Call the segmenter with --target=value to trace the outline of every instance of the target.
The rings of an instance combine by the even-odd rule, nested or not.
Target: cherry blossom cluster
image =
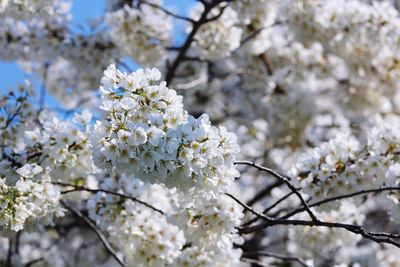
[[[400,124],[399,118],[395,116],[388,116],[379,120],[378,126],[372,128],[367,137],[367,142],[362,143],[351,135],[342,133],[328,142],[324,143],[299,157],[292,170],[292,174],[297,177],[299,185],[303,187],[303,191],[311,197],[314,202],[325,198],[352,193],[362,190],[379,188],[387,186],[396,186],[399,182],[400,166],[398,156],[400,136],[397,132],[397,128]],[[397,218],[399,211],[396,207],[399,200],[396,193],[389,193],[387,196],[387,206],[393,218]]]
[[[235,227],[240,225],[243,214],[242,208],[235,202],[226,196],[222,195],[210,197],[203,195],[197,198],[189,204],[185,204],[174,217],[176,218],[176,222],[184,232],[187,242],[191,244],[189,248],[184,250],[178,260],[178,266],[237,266],[240,262],[241,250],[233,248],[233,242],[241,243],[240,237],[235,234]]]
[[[230,130],[237,129],[236,132],[238,139],[238,141],[241,145],[241,150],[240,155],[244,158],[249,158],[254,159],[259,158],[263,156],[263,149],[255,149],[263,147],[268,148],[268,144],[270,132],[270,130],[266,121],[262,119],[257,119],[252,121],[250,125],[238,125],[233,121],[227,121],[225,125]]]
[[[243,31],[243,37],[254,35],[245,45],[245,52],[252,55],[258,55],[263,53],[267,49],[275,47],[276,44],[281,47],[285,45],[287,41],[287,38],[283,36],[288,31],[284,30],[282,32],[283,27],[277,23],[279,15],[280,1],[254,0],[256,1],[243,0],[245,1],[236,1],[232,3],[232,7],[236,12],[239,17],[238,23],[240,24]]]
[[[32,1],[18,0],[6,0],[0,2],[0,16],[6,16],[15,18],[23,20],[35,18],[52,17],[65,12],[69,9],[69,3],[65,1],[53,0],[36,0]]]
[[[232,184],[233,180],[238,174],[234,166],[235,156],[239,151],[235,135],[229,132],[223,127],[218,128],[211,125],[207,115],[203,115],[197,119],[186,114],[182,106],[181,97],[177,95],[175,91],[167,87],[165,82],[157,83],[161,76],[160,72],[156,69],[139,70],[129,74],[120,72],[112,64],[105,72],[102,82],[101,92],[103,99],[102,107],[109,115],[107,119],[97,122],[94,132],[99,144],[99,152],[96,157],[98,165],[106,167],[109,163],[120,173],[135,174],[139,179],[166,184],[169,187],[177,187],[182,190],[187,191],[192,189],[221,190]]]
[[[239,149],[235,135],[222,128],[213,127],[205,114],[197,120],[185,112],[180,98],[175,91],[167,88],[165,82],[156,84],[162,74],[156,69],[139,70],[131,74],[122,73],[112,64],[105,72],[102,82],[103,109],[110,113],[105,119],[91,125],[92,115],[87,109],[76,114],[72,122],[59,120],[55,115],[45,117],[24,102],[29,96],[30,91],[21,86],[21,97],[11,93],[3,99],[4,119],[4,130],[23,128],[22,136],[10,135],[3,130],[4,145],[15,148],[8,154],[4,151],[6,160],[2,162],[1,174],[6,176],[2,179],[3,219],[4,230],[20,231],[39,218],[45,218],[50,222],[52,217],[64,215],[60,202],[60,189],[52,184],[58,181],[81,185],[96,186],[97,182],[91,184],[91,177],[96,177],[102,190],[122,192],[160,209],[162,213],[140,203],[102,192],[95,194],[88,202],[88,214],[109,236],[111,242],[120,249],[127,263],[143,266],[185,266],[190,261],[205,267],[220,261],[221,266],[233,266],[239,264],[241,251],[233,247],[233,242],[239,241],[235,228],[240,225],[243,214],[237,203],[222,194],[238,174],[233,164]],[[128,170],[121,160],[123,152],[108,150],[105,144],[113,142],[117,138],[118,144],[131,151],[145,151],[140,156],[146,156],[146,152],[161,157],[163,161],[170,161],[165,172],[151,173],[161,169],[161,165],[156,165],[161,159],[131,158],[139,164],[144,164],[145,172],[140,165]],[[181,180],[176,180],[178,172],[176,165],[187,170],[189,175],[181,174]],[[16,170],[18,177],[9,172],[10,167]],[[199,253],[208,255],[200,260]],[[110,152],[115,152],[115,158],[110,158]],[[11,106],[10,101],[16,101],[16,106]],[[93,154],[96,158],[97,168],[93,161]],[[8,183],[16,179],[15,186]],[[24,122],[29,117],[32,124]],[[14,142],[11,138],[19,138]],[[80,199],[82,195],[74,195]]]
[[[174,1],[150,0],[106,0],[104,13],[76,27],[69,5],[79,2],[59,0],[0,0],[0,60],[17,63],[33,82],[27,82],[0,97],[0,266],[65,266],[213,267],[285,266],[342,267],[399,267],[400,169],[400,82],[400,1],[396,0],[200,0],[189,11],[174,5]]]
[[[353,247],[362,239],[358,236],[348,234],[345,230],[341,229],[319,228],[316,230],[309,227],[303,228],[290,228],[289,237],[293,242],[288,243],[287,251],[295,255],[299,255],[301,258],[310,260],[311,266],[320,266],[324,264],[324,259],[332,257],[334,255],[336,263],[346,263],[351,261],[347,252],[347,247]],[[342,223],[359,224],[365,219],[357,213],[357,206],[353,203],[350,202],[336,210],[328,211],[324,211],[318,214],[318,216],[321,220],[331,222],[337,222],[339,219]],[[300,218],[303,216],[297,216]]]
[[[326,49],[345,61],[346,79],[350,85],[346,94],[351,100],[345,102],[352,110],[358,110],[376,104],[380,110],[386,106],[376,99],[382,95],[389,97],[393,96],[398,85],[398,53],[398,37],[400,33],[399,22],[400,17],[397,9],[388,1],[379,2],[375,1],[372,5],[358,1],[352,1],[342,0],[338,2],[312,1],[298,1],[297,3],[288,5],[288,9],[290,20],[290,25],[299,38],[306,43],[310,40],[318,40]]]
[[[188,264],[195,264],[192,266],[210,266],[214,264],[225,266],[237,266],[242,251],[233,248],[232,241],[240,241],[235,234],[235,228],[240,224],[243,213],[237,203],[225,196],[221,195],[217,197],[201,196],[192,201],[186,196],[182,196],[174,190],[169,189],[162,185],[145,183],[131,176],[122,175],[122,176],[115,175],[102,181],[101,188],[117,192],[121,192],[162,209],[163,214],[139,203],[128,200],[123,200],[118,196],[113,196],[102,193],[98,193],[88,201],[88,209],[93,220],[110,235],[112,241],[121,251],[129,264],[141,266],[188,266]]]
[[[54,227],[48,225],[48,230],[38,227],[32,227],[27,231],[19,231],[19,237],[20,245],[18,254],[12,254],[10,261],[15,266],[22,266],[31,264],[41,266],[66,266],[77,263],[83,264],[101,266],[112,266],[114,263],[104,255],[104,251],[97,246],[88,246],[88,244],[96,243],[96,236],[89,231],[79,231],[76,229],[66,235],[64,240],[60,241]],[[6,237],[0,237],[0,259],[7,259],[7,254],[11,245]],[[0,262],[5,264],[5,261]]]
[[[21,66],[28,72],[40,77],[43,81],[48,91],[67,109],[73,109],[81,105],[92,107],[96,104],[95,94],[99,86],[99,81],[105,68],[113,61],[121,55],[108,35],[102,32],[95,32],[89,35],[80,35],[71,40],[66,40],[61,47],[55,46],[54,50],[57,56],[50,62],[35,62],[27,61],[21,62]],[[85,64],[90,64],[94,66],[88,71]]]
[[[198,119],[188,115],[183,109],[181,99],[174,90],[167,88],[165,82],[158,83],[161,75],[157,69],[139,70],[129,74],[120,71],[112,64],[104,73],[101,91],[103,99],[102,108],[109,113],[106,120],[98,121],[92,130],[97,166],[115,171],[110,177],[101,180],[100,188],[112,191],[125,193],[162,210],[163,214],[142,204],[127,200],[121,201],[120,197],[99,193],[89,200],[88,207],[92,219],[109,234],[123,253],[128,263],[132,262],[141,266],[185,266],[192,264],[196,266],[210,266],[218,262],[224,266],[234,266],[239,263],[241,251],[233,247],[233,242],[239,241],[235,228],[240,225],[243,212],[239,205],[218,191],[225,191],[237,174],[233,162],[238,149],[235,136],[224,128],[213,127],[205,114]]]
[[[1,204],[0,213],[1,234],[7,233],[8,230],[18,231],[23,229],[27,220],[33,222],[38,219],[51,220],[54,215],[59,216],[63,216],[63,209],[59,206],[60,193],[59,189],[50,183],[50,176],[44,172],[40,166],[32,164],[26,164],[17,171],[20,178],[11,185],[11,181],[4,178],[0,178],[0,200]]]
[[[88,201],[88,209],[91,217],[101,228],[106,230],[110,236],[113,243],[119,248],[126,258],[128,265],[145,266],[165,266],[173,263],[180,254],[185,244],[185,239],[182,231],[176,226],[167,222],[165,216],[149,208],[130,200],[121,201],[120,197],[116,196],[108,195],[104,193],[98,193]],[[120,190],[147,203],[156,205],[160,208],[159,204],[164,203],[162,207],[164,211],[173,208],[173,195],[166,188],[159,185],[151,185],[143,182],[131,176],[106,178],[103,182],[100,188],[110,190]]]
[[[25,132],[31,130],[35,127],[34,121],[37,115],[37,113],[31,102],[34,94],[34,90],[30,82],[27,81],[23,84],[19,85],[17,90],[10,91],[5,95],[1,97],[0,104],[0,149],[1,153],[0,158],[0,176],[8,178],[8,175],[12,175],[15,170],[26,162],[26,154],[20,152],[24,152],[26,145],[24,141]]]
[[[165,48],[170,45],[170,36],[172,29],[172,22],[168,16],[145,2],[140,7],[136,7],[133,0],[131,5],[126,4],[121,8],[115,11],[106,13],[106,19],[110,28],[110,35],[112,39],[126,56],[131,56],[137,62],[146,66],[158,64],[164,57]],[[157,0],[147,1],[151,4],[162,5],[162,1]]]
[[[205,24],[204,26],[199,29],[199,33],[196,35],[194,45],[195,53],[204,59],[216,59],[225,57],[230,55],[235,49],[239,48],[241,39],[242,30],[234,24],[238,24],[238,18],[236,12],[228,6],[220,6],[219,9],[213,9],[206,18],[211,19],[214,17],[218,17],[214,22]],[[195,19],[199,19],[203,11],[204,5],[198,5],[193,11],[192,17]],[[188,31],[192,30],[189,26]],[[220,17],[219,14],[223,14]]]
[[[268,5],[275,5],[277,1],[257,0],[253,1],[249,0],[242,0],[244,1],[239,1],[232,3],[232,7],[237,13],[240,18],[240,22],[246,25],[251,25],[256,28],[259,24],[269,16],[265,14],[271,12],[271,9],[267,9]]]
[[[3,11],[0,6],[0,24],[1,28],[0,35],[0,45],[2,49],[0,56],[1,60],[40,60],[52,58],[57,54],[56,49],[58,43],[66,40],[67,23],[70,19],[69,14],[70,6],[67,2],[55,0],[40,0],[30,1],[13,0],[9,1],[1,1],[6,3]]]
[[[188,248],[183,252],[181,257],[179,258],[176,266],[183,267],[190,266],[201,267],[222,266],[241,266],[240,258],[241,254],[240,250],[236,249],[232,249],[232,244],[227,240],[222,240],[217,243],[207,248],[207,250],[197,247]]]
[[[80,131],[78,127],[71,123],[61,121],[55,117],[53,119],[45,122],[41,128],[37,127],[31,131],[26,131],[25,136],[25,142],[31,149],[32,153],[36,152],[43,168],[50,167],[50,174],[54,180],[69,182],[86,181],[89,175],[96,173],[97,169],[93,162],[91,146],[86,133],[84,131]],[[75,121],[85,124],[89,123],[92,115],[86,110],[81,114],[75,115]]]
[[[59,216],[63,215],[63,210],[59,204],[59,200],[61,196],[59,188],[51,184],[50,169],[34,163],[36,158],[35,150],[31,150],[25,140],[25,134],[35,128],[35,121],[38,115],[30,101],[33,94],[33,89],[30,83],[26,82],[15,91],[11,91],[6,95],[2,97],[1,104],[1,157],[0,171],[1,187],[1,217],[2,233],[7,233],[9,230],[18,231],[22,230],[26,224],[30,224],[38,219],[50,222],[54,215]]]

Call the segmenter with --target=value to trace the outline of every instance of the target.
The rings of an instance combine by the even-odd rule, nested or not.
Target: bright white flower
[[[76,114],[74,118],[75,122],[79,123],[83,125],[86,125],[91,122],[92,116],[91,112],[87,109],[85,109],[80,113],[82,114]]]
[[[32,178],[36,175],[42,172],[43,170],[43,168],[42,167],[37,165],[38,164],[27,164],[17,170],[17,173],[21,176],[27,178]]]
[[[221,16],[216,20],[208,23],[200,27],[198,34],[195,35],[195,40],[194,45],[201,58],[208,59],[219,59],[230,55],[235,49],[239,48],[242,32],[240,28],[235,25],[238,21],[237,14],[230,6],[226,7],[220,6],[219,8],[213,9],[209,16],[210,18],[219,14],[219,9],[225,8]],[[192,17],[199,19],[203,6],[199,4],[194,11]],[[187,30],[190,31],[191,27]]]
[[[128,200],[121,202],[118,197],[111,197],[103,193],[98,193],[91,198],[88,202],[89,215],[94,220],[109,234],[114,245],[122,251],[128,263],[132,265],[144,267],[151,266],[162,266],[173,264],[176,259],[180,254],[185,242],[184,234],[178,227],[166,221],[166,217],[136,202]],[[173,206],[173,196],[170,191],[158,185],[150,185],[132,177],[126,176],[121,176],[116,184],[112,177],[107,179],[102,183],[102,188],[116,191],[115,185],[122,191],[147,203],[160,206],[166,211],[172,207],[168,205],[169,201]]]
[[[61,197],[60,190],[50,183],[50,177],[46,174],[42,174],[39,181],[35,182],[34,180],[21,178],[16,182],[15,186],[8,186],[5,179],[0,178],[0,226],[2,232],[7,232],[7,230],[19,231],[23,229],[27,220],[32,221],[40,219],[50,220],[54,216],[63,216],[63,210],[58,202]],[[31,165],[27,168],[30,169]]]
[[[111,28],[111,37],[116,45],[127,55],[132,56],[135,61],[141,64],[148,65],[153,65],[163,60],[164,54],[164,47],[168,46],[170,42],[170,35],[172,27],[170,17],[166,15],[159,10],[147,4],[143,3],[140,9],[126,4],[120,9],[106,14],[106,19]]]
[[[175,91],[167,88],[165,82],[154,84],[155,79],[159,79],[159,70],[139,70],[130,74],[114,75],[111,83],[103,84],[103,108],[108,111],[111,121],[110,127],[97,127],[95,137],[94,144],[102,146],[99,150],[98,161],[105,158],[114,166],[115,170],[120,173],[134,174],[139,179],[163,183],[170,187],[176,187],[182,190],[187,191],[194,188],[212,190],[225,190],[238,174],[234,166],[235,155],[240,151],[234,134],[227,132],[225,128],[217,128],[212,126],[207,116],[203,115],[197,119],[191,116],[187,116],[182,106],[181,97],[177,96]],[[124,97],[120,98],[113,93],[116,85],[129,85],[128,78],[132,77],[142,86],[135,88],[118,88],[124,92]],[[116,73],[115,68],[112,64],[106,74]],[[132,104],[129,109],[123,107],[127,101]],[[99,125],[106,124],[103,120]],[[104,164],[98,162],[99,167]]]

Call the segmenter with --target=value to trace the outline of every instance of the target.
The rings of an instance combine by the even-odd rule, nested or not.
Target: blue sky
[[[72,0],[72,13],[73,17],[72,24],[72,29],[77,29],[79,25],[84,25],[89,18],[98,16],[104,13],[105,5],[105,0]],[[0,61],[0,70],[1,76],[0,83],[0,94],[4,93],[8,89],[13,89],[18,84],[22,82],[27,77],[19,67],[15,63]],[[182,14],[187,14],[190,8],[197,1],[193,0],[164,0],[165,6],[177,13]],[[175,34],[176,41],[182,40],[182,27],[177,27]],[[47,104],[52,104],[54,103],[51,97],[47,97]]]

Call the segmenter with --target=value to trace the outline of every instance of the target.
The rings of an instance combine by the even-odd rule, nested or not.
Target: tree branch
[[[193,24],[195,22],[193,19],[183,16],[176,14],[161,6],[150,2],[148,2],[144,0],[140,0],[140,3],[147,5],[159,10],[168,15],[177,19],[183,20],[189,22]]]
[[[338,223],[334,222],[312,221],[299,220],[279,219],[270,219],[266,220],[266,216],[262,214],[259,214],[258,218],[265,220],[265,222],[254,226],[244,227],[238,231],[242,234],[246,234],[253,233],[272,226],[279,225],[307,226],[315,226],[333,228],[344,229],[355,234],[361,235],[365,238],[378,243],[384,243],[391,244],[395,246],[400,248],[400,243],[391,238],[398,238],[398,234],[382,233],[369,232],[365,230],[362,226],[350,224]]]
[[[310,267],[305,261],[297,257],[289,255],[286,255],[273,253],[261,251],[257,251],[253,252],[247,252],[243,254],[243,257],[250,256],[254,256],[254,255],[258,256],[262,256],[274,258],[284,261],[296,262],[306,267]]]
[[[279,180],[274,183],[270,184],[269,184],[262,190],[258,193],[250,200],[246,203],[249,205],[253,205],[260,200],[270,193],[273,189],[283,184],[284,183],[280,180]]]
[[[293,194],[295,193],[293,192],[289,192],[289,193],[285,195],[279,199],[274,203],[268,207],[264,209],[262,213],[265,214],[266,214],[271,210],[288,198]],[[253,223],[259,219],[256,216],[255,218],[250,220],[244,224],[242,225],[244,226],[249,225]]]
[[[218,0],[214,0],[210,3],[204,4],[204,9],[199,19],[192,24],[192,28],[183,45],[179,49],[178,55],[176,57],[169,67],[167,71],[165,80],[169,85],[173,81],[176,72],[181,63],[184,61],[185,56],[191,45],[194,40],[196,34],[202,25],[212,21],[211,19],[206,19],[212,9],[224,1]],[[216,20],[218,18],[212,17]]]
[[[97,193],[101,192],[121,197],[127,199],[131,200],[147,207],[161,214],[165,214],[162,210],[158,209],[151,205],[135,197],[105,189],[93,189],[82,186],[79,186],[71,184],[60,182],[52,182],[53,184],[68,187],[73,187],[74,189],[63,191],[62,194],[66,194],[71,192],[80,191],[85,191],[93,193]]]
[[[299,192],[290,181],[290,178],[280,174],[277,172],[273,170],[268,168],[249,161],[238,161],[234,163],[237,165],[245,165],[253,167],[261,171],[263,171],[277,178],[287,185],[292,192],[297,196],[307,212],[313,221],[317,221],[318,220],[311,210],[307,203]]]
[[[328,198],[325,199],[308,205],[311,207],[319,206],[326,203],[332,202],[338,200],[349,198],[360,195],[372,193],[380,193],[386,191],[400,191],[400,187],[384,187],[382,188],[372,189],[366,190],[362,190],[352,193],[337,196]],[[282,219],[286,219],[291,217],[294,215],[304,211],[305,209],[301,207],[297,209],[292,211],[281,218]]]
[[[400,248],[400,243],[391,238],[399,238],[400,236],[399,234],[384,233],[380,232],[379,233],[371,232],[366,231],[363,227],[358,225],[341,223],[333,222],[326,222],[319,220],[308,221],[304,220],[275,219],[268,216],[260,213],[256,211],[251,207],[245,204],[229,193],[225,193],[234,200],[245,209],[255,215],[266,222],[253,226],[246,226],[239,229],[239,234],[247,234],[256,232],[272,226],[281,225],[306,226],[316,226],[323,227],[344,229],[348,231],[362,236],[365,238],[378,243],[384,243],[391,244],[395,246]]]
[[[70,212],[74,214],[86,223],[96,234],[106,249],[119,264],[119,265],[123,267],[127,267],[127,266],[116,254],[116,253],[103,234],[96,224],[92,222],[89,218],[84,215],[79,211],[70,206],[63,201],[61,199],[61,204],[67,208]]]

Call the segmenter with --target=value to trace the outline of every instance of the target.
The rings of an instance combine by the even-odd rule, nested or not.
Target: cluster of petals
[[[34,222],[39,219],[50,221],[54,215],[59,216],[63,216],[63,210],[58,202],[61,197],[59,189],[50,183],[50,177],[40,166],[33,164],[26,164],[17,171],[20,177],[14,184],[4,178],[0,178],[0,218],[1,232],[6,233],[10,230],[15,231],[19,231],[23,229],[26,221]]]
[[[97,122],[93,130],[95,147],[99,147],[96,161],[100,167],[105,167],[110,163],[118,173],[134,174],[138,178],[146,181],[162,183],[170,187],[176,187],[186,192],[193,189],[222,190],[231,184],[238,173],[234,165],[235,156],[239,151],[235,135],[229,132],[223,127],[218,128],[211,125],[207,115],[203,115],[196,119],[185,112],[182,105],[182,98],[173,90],[168,88],[165,82],[157,82],[161,77],[160,72],[156,69],[139,70],[133,73],[128,74],[120,72],[112,64],[105,72],[102,82],[101,94],[103,98],[102,108],[108,113],[107,119]]]
[[[325,198],[357,192],[362,190],[377,189],[384,187],[395,187],[399,182],[400,166],[398,155],[400,144],[400,136],[397,130],[400,125],[399,117],[393,116],[388,116],[383,118],[378,119],[377,126],[373,127],[368,134],[366,143],[359,141],[353,136],[347,133],[342,133],[325,143],[299,156],[298,161],[293,165],[292,173],[297,179],[297,183],[303,188],[303,192],[312,197],[313,201],[317,201]],[[398,201],[399,203],[398,195],[394,193],[384,193],[387,200],[387,207],[394,219],[399,216]]]

